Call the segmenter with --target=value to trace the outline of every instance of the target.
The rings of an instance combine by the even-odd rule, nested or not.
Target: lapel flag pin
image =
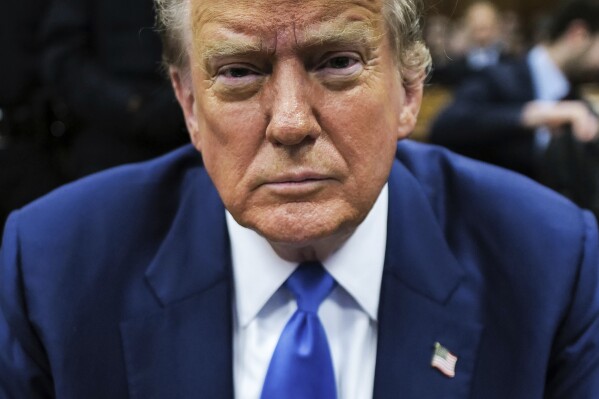
[[[431,366],[437,369],[446,376],[451,378],[455,377],[455,368],[458,358],[458,357],[453,354],[446,348],[438,342],[435,342],[434,347],[434,351],[433,356],[431,362]]]

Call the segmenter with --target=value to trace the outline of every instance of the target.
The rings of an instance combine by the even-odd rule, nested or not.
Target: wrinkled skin
[[[367,215],[388,178],[398,140],[407,136],[413,130],[422,95],[421,83],[405,88],[381,16],[381,1],[349,0],[276,1],[192,0],[190,71],[171,69],[173,85],[184,112],[193,144],[202,154],[206,168],[228,210],[240,224],[255,230],[269,241],[278,254],[287,259],[299,261],[325,257],[341,245]]]

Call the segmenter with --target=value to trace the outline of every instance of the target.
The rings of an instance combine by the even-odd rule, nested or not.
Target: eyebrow
[[[372,48],[376,46],[383,34],[377,33],[374,26],[364,21],[353,21],[349,23],[344,22],[343,24],[337,21],[327,22],[314,27],[310,27],[302,34],[301,41],[301,47],[314,47],[330,45],[354,45],[356,44]]]
[[[383,34],[377,33],[375,27],[363,21],[356,21],[346,22],[333,21],[306,28],[298,37],[298,48],[304,48],[317,47],[331,45],[343,46],[358,45],[369,48],[374,48]],[[253,37],[233,32],[232,37],[207,43],[202,49],[201,61],[204,66],[216,58],[223,58],[240,56],[259,53],[272,53],[276,50],[258,37]]]
[[[215,58],[223,58],[247,54],[263,52],[268,50],[267,46],[259,39],[243,38],[227,38],[227,39],[210,43],[203,47],[201,57],[204,64]]]

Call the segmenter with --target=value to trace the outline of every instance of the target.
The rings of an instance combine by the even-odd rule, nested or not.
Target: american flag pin
[[[455,377],[455,368],[458,358],[458,357],[453,354],[446,348],[438,342],[435,342],[434,347],[434,351],[431,362],[431,366],[435,368],[448,377],[451,378]]]

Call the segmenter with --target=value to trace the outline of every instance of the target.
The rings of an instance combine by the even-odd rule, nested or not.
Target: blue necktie
[[[335,284],[333,279],[318,262],[302,263],[289,278],[286,283],[287,288],[291,291],[297,300],[298,308],[286,325],[279,339],[270,363],[262,390],[261,399],[336,399],[336,386],[330,351],[324,329],[317,313],[319,306],[332,290]]]

